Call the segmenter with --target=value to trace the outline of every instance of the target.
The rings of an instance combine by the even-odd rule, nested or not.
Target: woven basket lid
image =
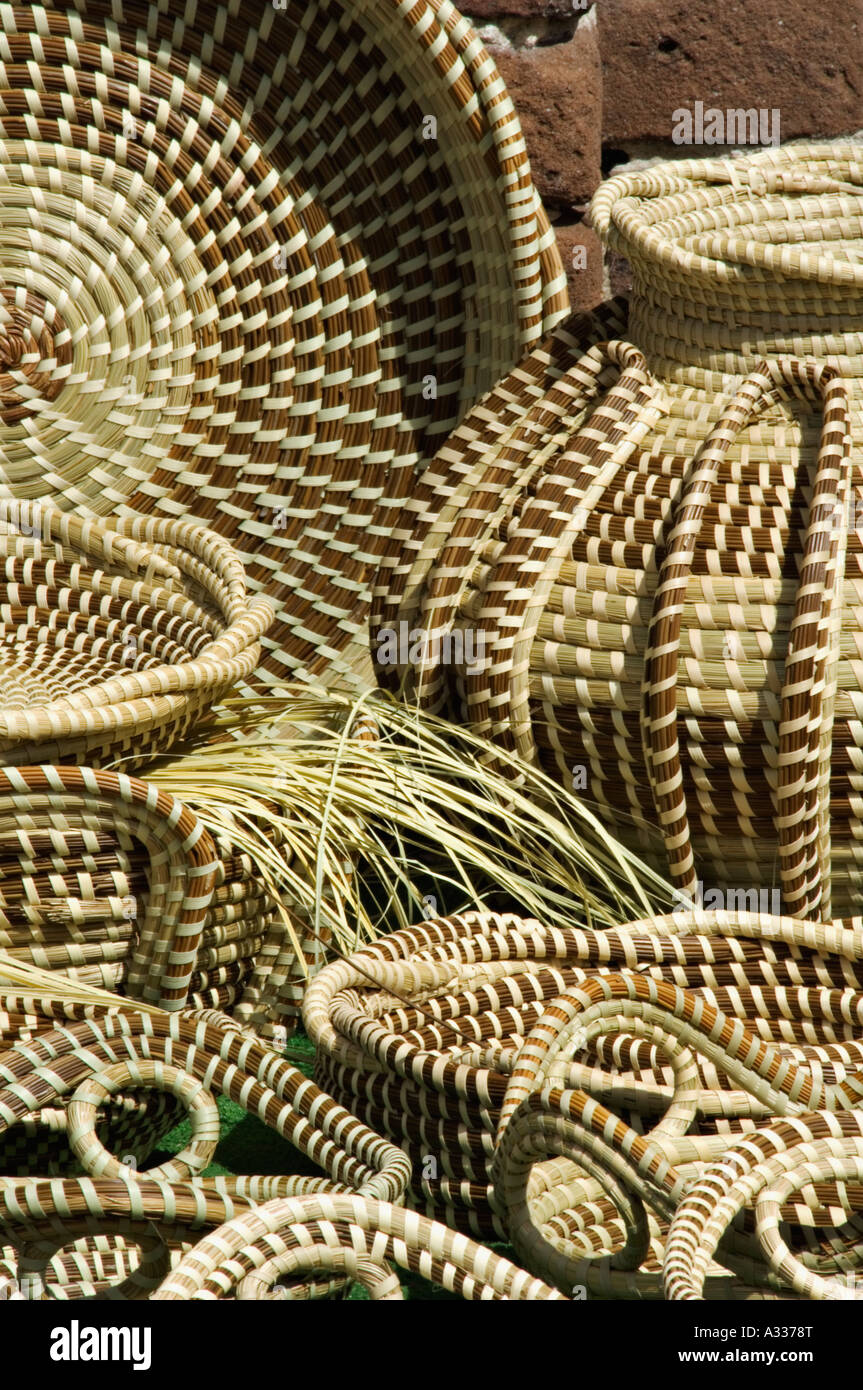
[[[788,355],[830,362],[848,379],[863,378],[863,147],[845,141],[766,149],[737,158],[683,160],[613,177],[599,188],[590,207],[593,223],[608,248],[627,257],[633,273],[628,333],[645,354],[655,375],[671,383],[719,394],[729,389],[728,377],[740,377],[756,369],[761,360]]]
[[[465,412],[562,315],[567,298],[560,260],[531,179],[521,131],[499,74],[468,24],[447,2],[287,0],[284,7],[190,0],[178,8],[121,0],[76,0],[75,5],[4,6],[0,187],[0,495],[41,499],[94,516],[140,513],[197,521],[229,539],[245,561],[252,591],[264,589],[278,607],[257,676],[268,685],[293,675],[365,683],[367,576],[400,517],[418,471]]]

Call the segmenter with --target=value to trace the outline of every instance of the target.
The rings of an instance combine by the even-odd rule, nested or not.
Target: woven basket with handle
[[[371,636],[399,625],[438,634],[420,664],[380,666],[380,679],[472,723],[497,743],[535,759],[600,806],[605,823],[668,872],[684,901],[821,918],[856,910],[863,882],[863,623],[863,468],[863,154],[857,146],[825,145],[768,150],[740,159],[686,161],[613,178],[595,196],[592,215],[607,245],[630,258],[634,278],[629,314],[617,304],[569,325],[531,355],[463,422],[426,473],[411,534],[392,544],[378,574]]]
[[[227,833],[214,838],[188,809],[154,785],[123,774],[86,768],[43,765],[0,770],[0,945],[13,959],[125,994],[169,1011],[190,1007],[221,1008],[264,1035],[279,1027],[285,1037],[295,1029],[304,980],[321,965],[324,938],[297,914],[286,915],[288,898],[262,871],[254,856],[232,843]]]
[[[421,1274],[468,1299],[559,1299],[561,1294],[499,1255],[398,1205],[410,1172],[406,1156],[317,1088],[309,1079],[235,1022],[214,1011],[144,1012],[118,1001],[86,1005],[0,992],[0,1157],[5,1172],[22,1139],[36,1140],[30,1154],[50,1171],[49,1149],[69,1157],[63,1178],[4,1176],[0,1181],[0,1296],[36,1300],[121,1299],[305,1298],[344,1293],[349,1279],[365,1286],[374,1300],[402,1297],[395,1265]],[[259,1119],[294,1148],[317,1173],[204,1177],[220,1138],[219,1094]],[[186,1111],[192,1133],[182,1152],[141,1172],[135,1158],[153,1147],[152,1126],[160,1117],[153,1101],[165,1101]]]
[[[520,126],[500,76],[468,22],[445,0],[289,0],[283,5],[187,0],[173,7],[145,0],[53,0],[4,7],[0,102],[0,416],[0,488],[19,499],[49,498],[80,514],[182,518],[224,535],[241,553],[253,592],[265,590],[278,610],[258,673],[270,685],[292,674],[372,683],[364,633],[368,575],[410,496],[417,471],[472,403],[565,313],[565,276],[531,177]]]
[[[863,932],[860,918],[827,924],[755,914],[685,910],[603,931],[565,930],[511,914],[469,913],[401,930],[326,968],[308,987],[303,1018],[317,1049],[315,1078],[329,1093],[408,1154],[412,1165],[408,1203],[466,1232],[511,1242],[526,1269],[570,1295],[605,1298],[732,1299],[791,1297],[832,1299],[863,1298],[863,1115],[859,1104],[863,1087]]]

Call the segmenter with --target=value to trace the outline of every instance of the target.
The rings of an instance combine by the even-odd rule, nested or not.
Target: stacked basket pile
[[[863,632],[858,621],[863,552],[863,165],[857,147],[801,147],[734,160],[689,161],[609,181],[593,204],[600,234],[633,264],[633,300],[561,326],[565,284],[508,97],[475,34],[445,0],[287,0],[248,20],[240,0],[189,0],[175,16],[160,0],[78,0],[3,8],[0,199],[0,939],[7,972],[64,971],[63,1004],[50,984],[0,995],[0,1274],[49,1298],[304,1298],[361,1282],[375,1299],[400,1296],[394,1262],[470,1297],[857,1297],[863,1181],[861,919],[851,917],[863,880]],[[293,1017],[302,976],[291,902],[247,848],[239,818],[219,836],[155,782],[157,761],[195,733],[212,706],[235,690],[257,701],[290,676],[367,690],[383,632],[434,637],[380,678],[487,735],[490,759],[516,751],[584,791],[620,835],[663,867],[682,901],[676,914],[597,933],[479,912],[395,933],[319,973],[304,998],[322,1092],[264,1040]],[[219,1136],[217,1094],[251,1111],[325,1175],[205,1179]],[[725,897],[775,892],[787,914],[701,910],[705,887]],[[181,1110],[192,1123],[187,1148],[146,1174],[137,1171]],[[512,1242],[524,1271],[450,1229]]]
[[[320,962],[320,942],[247,848],[248,837],[210,834],[199,817],[144,778],[231,690],[256,696],[292,677],[369,689],[368,582],[424,463],[471,405],[564,315],[566,279],[531,179],[520,128],[497,72],[468,24],[441,0],[301,0],[261,7],[252,24],[241,0],[189,0],[180,14],[137,0],[5,6],[0,114],[0,494],[0,946],[12,966],[61,971],[76,989],[117,988],[127,998],[81,1006],[3,993],[0,1059],[2,1173],[0,1184],[0,1272],[37,1281],[43,1296],[264,1297],[275,1279],[299,1279],[298,1296],[358,1279],[377,1297],[399,1296],[387,1260],[400,1259],[468,1297],[555,1297],[554,1291],[489,1253],[393,1207],[408,1179],[405,1158],[330,1101],[260,1040],[294,1025],[301,979]],[[218,1132],[212,1090],[251,1108],[326,1172],[328,1179],[203,1179]],[[142,1178],[134,1173],[181,1107],[192,1116],[193,1143],[170,1164]],[[183,1261],[208,1231],[216,1243]],[[235,1238],[243,1257],[224,1262]]]
[[[306,993],[305,1024],[318,1045],[318,1079],[411,1155],[411,1201],[465,1229],[510,1240],[528,1269],[569,1292],[575,1285],[600,1296],[861,1298],[863,1164],[859,897],[863,883],[861,575],[863,571],[863,160],[858,146],[796,146],[729,160],[685,161],[611,179],[594,198],[593,219],[606,244],[632,263],[633,299],[569,322],[523,361],[456,429],[422,479],[409,533],[393,538],[379,568],[371,629],[426,633],[420,662],[377,661],[381,683],[488,736],[488,757],[507,767],[516,751],[595,803],[605,823],[669,874],[679,902],[674,915],[599,934],[481,916],[425,924],[327,969]]]
[[[368,685],[365,627],[369,575],[422,463],[473,401],[563,314],[566,290],[553,238],[537,199],[513,107],[476,35],[448,5],[301,3],[263,7],[254,28],[240,5],[193,0],[175,20],[160,5],[84,0],[4,10],[0,266],[0,484],[9,501],[0,529],[6,586],[0,642],[0,764],[60,763],[143,771],[231,688],[263,690],[293,675]],[[117,781],[116,788],[22,773],[5,788],[0,940],[12,952],[163,1004],[236,1005],[244,1022],[293,1024],[299,982],[320,960],[320,943],[301,921],[287,920],[305,959],[292,961],[283,903],[240,845],[194,832],[213,871],[178,942],[153,893],[164,862],[136,840],[144,814],[157,841],[175,841],[174,871],[190,851],[144,802],[149,793]],[[150,955],[156,939],[176,963],[166,993]]]

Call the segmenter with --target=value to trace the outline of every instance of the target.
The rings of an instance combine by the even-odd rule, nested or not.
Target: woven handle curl
[[[694,471],[677,504],[653,602],[643,681],[642,739],[657,820],[664,839],[673,882],[687,897],[695,898],[697,881],[678,737],[677,687],[680,631],[687,586],[704,515],[722,460],[735,437],[763,409],[792,394],[821,401],[823,418],[814,489],[786,658],[779,732],[774,820],[779,838],[779,869],[785,911],[796,917],[830,917],[829,781],[835,666],[835,626],[844,567],[843,530],[835,521],[844,514],[850,475],[850,434],[848,390],[835,368],[788,358],[763,363],[741,386],[700,450]]]

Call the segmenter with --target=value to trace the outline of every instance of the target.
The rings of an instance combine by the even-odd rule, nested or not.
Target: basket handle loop
[[[677,503],[653,601],[642,689],[642,742],[657,820],[664,839],[672,881],[677,891],[693,902],[698,890],[681,762],[676,692],[678,675],[680,630],[688,580],[704,514],[722,460],[734,438],[761,410],[790,395],[821,399],[823,417],[814,488],[789,639],[781,699],[774,820],[779,842],[780,875],[785,913],[802,918],[817,910],[821,919],[830,915],[829,785],[841,588],[844,571],[845,528],[836,522],[844,516],[850,482],[850,439],[848,391],[836,367],[785,358],[763,363],[742,383],[697,456],[696,466]]]
[[[125,774],[79,766],[43,765],[0,768],[0,801],[12,801],[14,820],[22,826],[21,835],[34,823],[34,801],[47,802],[49,818],[54,811],[64,824],[92,824],[94,813],[99,822],[112,822],[143,844],[149,857],[149,890],[147,907],[136,933],[136,944],[129,957],[124,993],[171,1012],[187,1007],[188,996],[218,867],[215,845],[207,829],[190,810],[164,790]]]
[[[489,560],[489,549],[503,522],[510,521],[527,484],[541,479],[549,458],[558,461],[559,448],[556,441],[568,421],[574,421],[616,389],[638,352],[619,340],[597,342],[573,360],[560,378],[535,400],[501,440],[495,440],[461,502],[459,514],[426,578],[419,618],[430,639],[425,645],[430,654],[416,664],[415,672],[404,674],[412,683],[414,696],[425,708],[438,709],[447,680],[438,655],[443,635],[451,632],[464,610],[465,596],[478,567]],[[595,429],[611,431],[607,419],[600,414]],[[612,386],[608,380],[616,372],[618,380]]]

